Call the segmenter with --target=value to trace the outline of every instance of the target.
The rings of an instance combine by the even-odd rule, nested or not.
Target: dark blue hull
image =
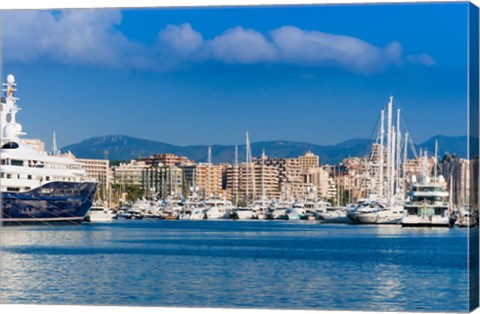
[[[92,205],[97,188],[97,182],[52,182],[27,192],[6,192],[2,193],[2,222],[7,223],[25,224],[28,223],[71,222],[82,222]]]

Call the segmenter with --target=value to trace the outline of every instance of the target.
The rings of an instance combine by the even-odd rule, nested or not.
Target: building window
[[[14,166],[23,166],[24,163],[23,160],[18,160],[12,159],[11,161],[11,165]]]

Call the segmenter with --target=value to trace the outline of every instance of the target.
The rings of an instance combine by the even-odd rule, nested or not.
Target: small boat
[[[94,204],[90,209],[88,215],[87,213],[86,221],[94,223],[103,222],[112,222],[116,217],[116,215],[109,209],[102,205]]]
[[[301,202],[295,202],[292,207],[286,210],[287,218],[288,220],[292,220],[307,219],[307,214],[305,210],[305,203]]]
[[[205,209],[203,208],[197,208],[193,209],[189,217],[189,220],[201,220],[206,219]]]
[[[203,214],[204,205],[198,196],[195,189],[191,188],[192,195],[188,196],[184,201],[180,202],[181,208],[179,211],[179,220],[197,220],[204,219],[204,212]]]
[[[276,203],[274,202],[270,205],[268,215],[269,213],[269,218],[267,219],[283,220],[287,220],[288,219],[287,210],[291,209],[292,208],[294,203],[296,203],[292,200],[288,200],[282,199]]]
[[[466,209],[462,209],[460,212],[458,217],[455,223],[456,226],[463,228],[469,228],[473,227],[478,223],[478,219],[472,214],[470,210]]]
[[[258,215],[256,211],[253,209],[246,207],[248,208],[236,208],[234,211],[234,218],[240,220],[245,220],[258,219]]]
[[[324,223],[350,223],[351,221],[347,216],[347,209],[342,207],[327,207],[316,211],[315,214],[316,219],[319,220]]]

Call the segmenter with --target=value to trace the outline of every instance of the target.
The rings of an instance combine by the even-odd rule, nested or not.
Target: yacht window
[[[27,178],[27,179],[31,180],[32,179],[32,175],[28,175]]]
[[[18,143],[14,142],[8,142],[0,147],[3,149],[17,149],[19,147]]]
[[[23,166],[24,163],[23,160],[18,160],[12,159],[11,161],[11,165],[14,166]]]
[[[1,159],[1,165],[7,165],[7,160],[5,159]]]
[[[47,175],[45,179],[47,180],[45,181],[47,181],[51,180],[50,179],[49,175],[48,177]]]
[[[7,174],[6,177],[8,179],[10,179],[11,178],[11,174]]]
[[[7,187],[7,191],[12,192],[17,192],[21,189],[14,187]]]

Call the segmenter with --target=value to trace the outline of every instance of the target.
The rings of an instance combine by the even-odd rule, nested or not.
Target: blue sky
[[[56,130],[59,147],[98,135],[123,134],[181,145],[196,144],[234,144],[243,142],[245,129],[250,131],[252,141],[271,140],[305,141],[317,144],[334,144],[350,138],[369,138],[380,111],[393,94],[415,141],[421,142],[436,134],[466,135],[467,3],[448,4],[340,5],[239,8],[138,9],[123,10],[111,9],[52,11],[11,11],[4,14],[4,73],[15,73],[19,87],[20,106],[24,109],[18,117],[29,137],[42,138],[49,143],[52,132]]]

